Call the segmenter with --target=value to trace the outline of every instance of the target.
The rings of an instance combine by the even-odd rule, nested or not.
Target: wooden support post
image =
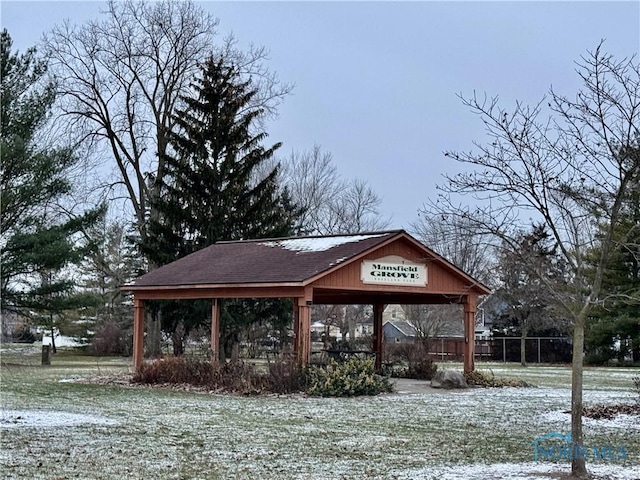
[[[380,373],[382,365],[383,343],[383,318],[384,304],[377,303],[373,305],[373,324],[374,328],[373,341],[373,348],[375,355],[375,371]]]
[[[141,366],[144,360],[144,318],[145,314],[144,309],[144,301],[134,297],[134,321],[133,344],[133,367],[136,369]]]
[[[302,366],[309,364],[311,352],[311,330],[310,332],[311,307],[306,303],[311,301],[301,296],[301,298],[294,298],[294,334],[295,338],[294,345],[294,352],[297,363]]]
[[[220,355],[219,347],[220,341],[220,309],[221,311],[220,303],[218,299],[212,299],[212,308],[211,331],[211,360],[214,365],[216,365],[219,363]]]
[[[294,357],[298,362],[298,357],[300,349],[299,341],[300,337],[299,326],[299,310],[298,306],[299,298],[293,298],[293,329],[294,333],[293,346],[293,351]]]
[[[464,310],[464,333],[465,337],[464,356],[464,373],[469,373],[474,371],[475,338],[475,320],[477,296],[475,295],[468,295],[465,297]]]
[[[300,325],[304,330],[302,337],[302,365],[308,365],[311,360],[311,306],[307,305],[300,306]]]
[[[311,356],[311,333],[310,329],[311,325],[310,318],[311,320],[311,310],[310,306],[304,304],[299,306],[299,320],[300,324],[299,328],[300,336],[300,344],[301,344],[299,361],[300,365],[305,366],[309,364]]]

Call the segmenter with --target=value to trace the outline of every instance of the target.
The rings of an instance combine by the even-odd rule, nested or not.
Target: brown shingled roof
[[[223,242],[219,242],[152,271],[138,278],[135,282],[135,287],[170,286],[262,283],[301,283],[335,266],[361,254],[404,233],[402,230],[363,234],[311,237],[304,237]]]

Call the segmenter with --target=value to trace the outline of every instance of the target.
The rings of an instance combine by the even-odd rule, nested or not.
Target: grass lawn
[[[87,357],[62,352],[52,357],[52,366],[42,367],[37,347],[3,344],[1,369],[0,476],[7,479],[361,479],[478,479],[557,478],[558,472],[569,472],[568,463],[533,462],[534,439],[551,432],[569,433],[570,384],[570,368],[562,366],[534,366],[524,369],[516,365],[478,364],[480,370],[492,370],[496,376],[521,377],[536,388],[472,389],[452,392],[428,390],[371,397],[342,399],[295,396],[237,397],[142,387],[77,383],[78,378],[126,372],[130,369],[129,359]],[[589,461],[589,468],[599,478],[640,479],[640,416],[619,416],[611,420],[585,420],[585,445],[624,447],[627,459]],[[585,404],[632,402],[635,396],[631,378],[640,374],[639,369],[587,369],[585,377]],[[450,364],[445,367],[461,369],[461,365]]]

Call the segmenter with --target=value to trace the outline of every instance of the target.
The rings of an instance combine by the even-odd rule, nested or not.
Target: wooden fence
[[[526,341],[526,358],[528,363],[560,363],[571,362],[571,339],[567,337],[528,337]],[[496,360],[506,362],[520,361],[520,337],[493,337],[492,338],[475,340],[475,360]],[[432,339],[429,353],[434,360],[445,361],[459,361],[463,360],[464,344],[464,338],[455,337]]]

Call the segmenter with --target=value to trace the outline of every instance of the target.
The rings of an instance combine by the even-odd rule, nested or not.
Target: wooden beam
[[[194,285],[192,286],[169,286],[147,287],[135,287],[129,288],[139,299],[170,299],[174,300],[189,299],[217,298],[221,299],[226,298],[286,298],[301,297],[305,295],[305,287],[301,286],[271,286],[257,285],[249,286],[245,285],[229,286],[202,286]]]
[[[212,299],[212,309],[211,332],[211,346],[212,364],[217,365],[219,361],[220,355],[219,347],[220,343],[220,314],[221,308],[220,303],[218,299]]]
[[[144,318],[145,314],[144,309],[144,300],[141,299],[134,295],[134,321],[133,344],[133,367],[136,369],[141,366],[144,360]]]
[[[373,339],[373,350],[375,354],[375,370],[379,373],[381,372],[383,348],[383,326],[382,322],[383,318],[384,304],[380,303],[375,303],[373,306],[373,324],[374,328]]]
[[[294,352],[296,361],[299,365],[304,366],[310,362],[311,348],[311,332],[310,328],[311,324],[311,319],[312,289],[306,289],[304,297],[297,297],[293,298],[294,312]]]
[[[460,304],[465,294],[456,294],[452,293],[448,294],[419,294],[397,293],[382,291],[376,291],[366,292],[354,290],[334,290],[314,289],[313,304],[348,305],[354,304],[367,305],[372,305],[378,302],[382,303],[386,305],[393,304],[415,304],[420,305],[443,304]]]
[[[476,295],[467,295],[464,304],[464,334],[465,338],[464,353],[464,373],[469,373],[474,371],[475,339],[475,321],[477,297]]]

